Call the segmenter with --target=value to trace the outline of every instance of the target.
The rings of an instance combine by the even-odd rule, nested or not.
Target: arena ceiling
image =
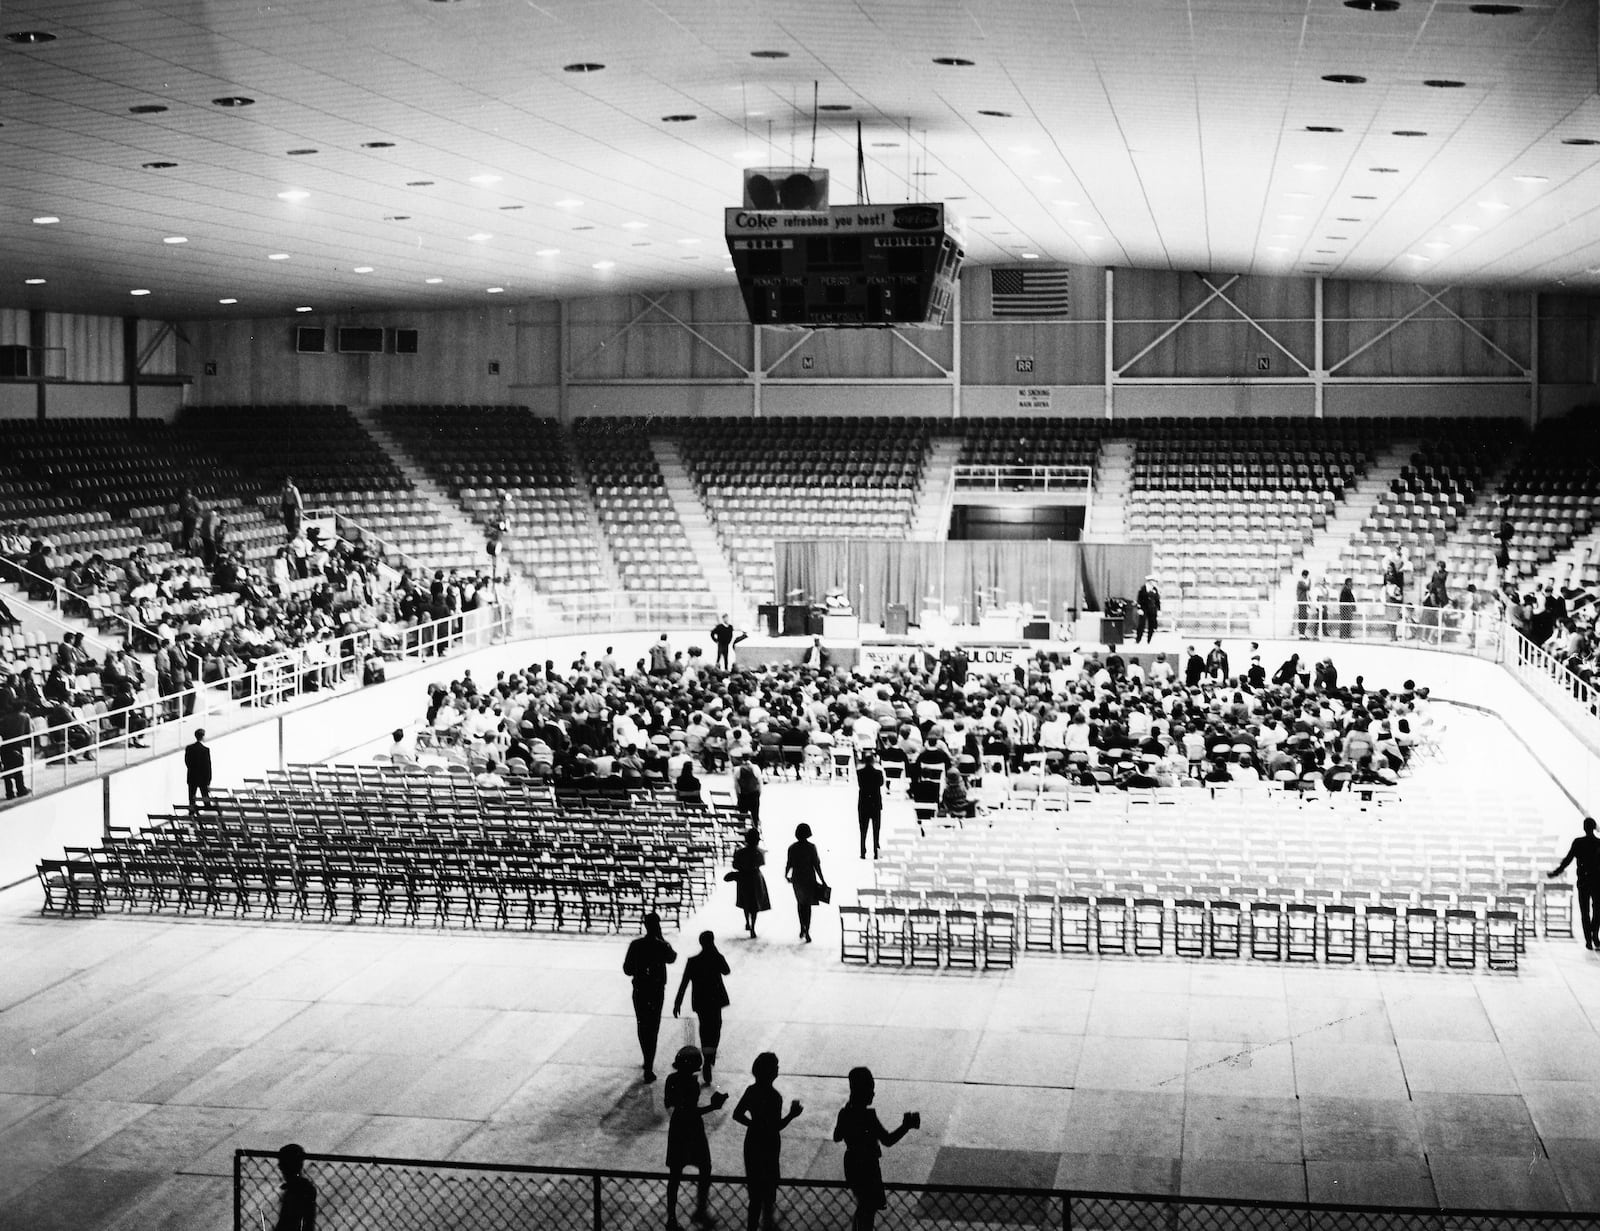
[[[520,299],[729,284],[721,209],[739,201],[741,167],[811,162],[830,169],[835,204],[855,201],[858,122],[872,201],[943,200],[963,219],[971,262],[1049,262],[1454,283],[1600,288],[1600,133],[1594,0],[1481,4],[1458,0],[505,0],[13,0],[0,9],[0,305],[174,318],[357,308],[443,308]]]

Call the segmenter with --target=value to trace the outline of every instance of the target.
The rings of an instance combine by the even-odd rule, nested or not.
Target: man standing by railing
[[[20,700],[7,697],[4,709],[0,713],[0,777],[4,780],[5,796],[8,800],[26,797],[30,794],[23,777],[25,754],[24,741],[31,731],[31,724]]]
[[[1584,835],[1573,840],[1564,860],[1547,875],[1552,878],[1560,876],[1569,864],[1576,862],[1576,886],[1586,947],[1592,951],[1600,946],[1600,920],[1597,916],[1597,897],[1600,893],[1600,837],[1596,836],[1596,820],[1588,816],[1583,822]]]

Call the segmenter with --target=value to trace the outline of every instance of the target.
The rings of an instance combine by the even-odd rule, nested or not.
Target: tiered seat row
[[[181,437],[209,454],[225,460],[269,490],[277,488],[285,476],[293,476],[309,504],[333,490],[383,492],[408,490],[410,485],[396,465],[342,405],[252,405],[185,408],[175,426]]]
[[[42,861],[38,873],[47,913],[94,913],[111,907],[293,918],[582,931],[633,929],[646,909],[676,923],[711,891],[714,867],[730,852],[739,820],[729,812],[644,803],[624,809],[586,813],[558,806],[542,787],[475,788],[471,782],[354,772],[338,787],[339,776],[304,771],[216,798],[204,817],[153,817],[154,829],[115,836],[99,849],[68,848],[65,859]]]
[[[1111,432],[1103,420],[1069,420],[1006,416],[995,418],[969,421],[964,431],[959,464],[993,466],[1046,466],[1065,465],[1095,467],[1101,438]]]
[[[575,444],[587,470],[600,527],[609,544],[625,589],[632,591],[672,592],[708,596],[708,587],[696,555],[684,531],[649,443],[648,419],[629,417],[583,420],[574,427]]]

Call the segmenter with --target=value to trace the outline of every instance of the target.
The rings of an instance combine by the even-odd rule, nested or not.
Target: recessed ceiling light
[[[493,238],[492,233],[480,232],[476,232],[466,238],[472,242],[484,242]]]
[[[310,194],[307,190],[293,189],[278,193],[277,196],[279,199],[291,202],[297,202],[308,198]]]
[[[395,143],[391,141],[381,140],[375,140],[361,143],[361,148],[374,149],[393,148]]]
[[[967,67],[974,66],[975,62],[971,60],[958,57],[937,57],[932,60],[937,65],[952,67]]]
[[[596,62],[575,62],[563,66],[563,71],[570,73],[578,73],[583,74],[601,71],[605,68],[604,64]]]
[[[8,33],[4,36],[6,40],[15,44],[24,45],[36,45],[56,41],[57,36],[49,32],[33,30],[28,30]]]
[[[1280,221],[1291,222],[1303,221],[1303,216],[1291,214],[1281,214],[1277,216]]]
[[[1548,177],[1537,175],[1516,175],[1512,177],[1515,182],[1526,184],[1535,184],[1548,182]]]
[[[42,215],[31,218],[33,223],[39,225],[50,225],[59,223],[61,219],[57,216],[51,215]]]
[[[594,263],[592,267],[598,270],[606,270],[614,267],[615,261],[603,260]]]
[[[1362,221],[1360,218],[1348,216],[1339,216],[1335,219],[1340,222],[1355,223]]]
[[[308,313],[314,310],[312,306],[299,306],[294,310],[298,313]]]
[[[1326,170],[1325,165],[1321,164],[1307,162],[1294,164],[1294,169],[1304,172],[1311,173],[1320,172]]]
[[[1399,0],[1345,0],[1345,7],[1361,11],[1374,12],[1392,12],[1398,10],[1400,6]]]
[[[255,100],[248,97],[235,95],[218,97],[212,100],[213,105],[226,108],[237,108],[253,105]]]
[[[938,176],[938,171],[918,170],[911,173],[913,178],[925,178]]]
[[[395,222],[410,220],[411,216],[409,215],[389,215],[384,217],[384,221]]]
[[[900,143],[889,141],[870,142],[871,148],[899,148]]]
[[[1478,201],[1479,206],[1484,209],[1493,212],[1502,212],[1510,209],[1511,206],[1503,202],[1490,200]]]
[[[365,274],[373,272],[373,266],[362,266],[353,267],[352,272],[359,274]]]
[[[1341,133],[1344,131],[1341,127],[1325,125],[1306,125],[1304,131],[1319,133]]]
[[[1374,166],[1369,168],[1369,172],[1377,174],[1394,174],[1399,172],[1397,168],[1381,166]]]
[[[1036,155],[1039,151],[1033,147],[1024,145],[1020,146],[1009,147],[1009,152],[1018,156],[1025,157],[1030,157]]]
[[[1068,225],[1076,227],[1088,227],[1093,224],[1087,219],[1076,218],[1068,220]],[[974,220],[982,216],[973,216]]]
[[[1463,88],[1466,82],[1450,79],[1424,79],[1423,84],[1428,87],[1442,89]]]
[[[1348,237],[1343,235],[1329,235],[1324,238],[1329,241],[1340,242],[1344,242],[1348,240]]]
[[[1292,234],[1278,233],[1269,237],[1275,241],[1292,241],[1297,237]]]
[[[1316,253],[1320,254],[1331,255],[1335,253],[1335,250],[1329,249],[1316,249]]]
[[[837,103],[828,103],[824,104],[818,104],[818,111],[835,112],[847,112],[853,109],[851,104]]]
[[[552,257],[560,254],[560,249],[556,248],[545,248],[536,250],[535,255],[539,257]]]
[[[222,298],[218,300],[219,304],[226,305],[232,305],[238,303],[237,298],[230,298]]]
[[[1406,256],[1409,259],[1421,262],[1429,262],[1433,259],[1422,254],[1412,253],[1407,253]]]
[[[469,182],[482,186],[485,186],[500,182],[503,177],[497,174],[489,173],[484,173],[469,177]]]
[[[1069,199],[1055,199],[1052,203],[1056,206],[1062,208],[1076,208],[1079,203]]]
[[[25,285],[42,285],[46,283],[46,279],[42,278],[28,278],[24,280]]]
[[[559,208],[575,208],[584,204],[583,200],[568,198],[566,199],[558,200],[553,204]]]
[[[1517,14],[1523,12],[1524,6],[1515,4],[1487,3],[1469,4],[1469,11],[1475,14],[1496,16]]]
[[[499,210],[507,212],[523,210],[524,206],[520,204],[509,204],[498,206]]]
[[[763,49],[753,51],[749,54],[754,58],[771,59],[773,60],[789,58],[790,53],[782,50]]]
[[[637,220],[631,220],[622,224],[623,229],[637,230],[646,229],[649,225],[645,222]]]
[[[425,187],[434,186],[435,181],[427,180],[420,180],[416,181],[408,181],[405,186],[412,187]]]
[[[1283,195],[1288,199],[1301,200],[1310,199],[1313,194],[1302,192],[1288,192]]]
[[[735,267],[731,265],[723,266],[722,272],[727,273],[731,273],[736,272]]]
[[[689,113],[673,113],[661,117],[662,121],[668,123],[676,123],[689,122],[697,119],[697,115]]]
[[[298,148],[286,151],[287,156],[302,156],[313,155],[319,152],[316,148]]]
[[[1353,194],[1351,199],[1358,200],[1377,200],[1376,196],[1364,194]]]
[[[169,110],[168,106],[157,104],[141,104],[128,107],[128,112],[135,115],[156,114],[163,113]]]
[[[1440,251],[1447,250],[1453,246],[1445,241],[1428,241],[1423,246],[1434,251]]]
[[[138,289],[132,289],[129,293],[133,296],[148,296],[152,292],[148,289],[140,288]]]
[[[433,285],[440,284],[445,280],[441,277],[434,276],[424,279],[425,284]]]
[[[267,259],[274,261],[281,261],[290,259],[290,253],[269,253]]]
[[[1035,175],[1036,182],[1048,184],[1057,184],[1061,182],[1060,177],[1051,175]]]
[[[1401,129],[1403,130],[1393,130],[1391,135],[1404,138],[1413,138],[1426,137],[1428,133],[1422,130]]]
[[[678,259],[686,261],[697,261],[703,258],[698,254],[684,254]]]
[[[630,247],[639,248],[648,246],[652,246],[650,241],[636,241],[630,244]]]
[[[1084,237],[1085,240],[1089,242],[1097,242],[1103,240],[1103,236],[1096,234],[1092,234]]]
[[[1022,259],[1027,260],[1035,260],[1039,259],[1039,254],[1031,252],[1024,252],[1020,254]]]
[[[1600,145],[1600,139],[1584,137],[1573,137],[1571,138],[1564,138],[1560,141],[1563,145],[1574,146],[1589,146]]]
[[[591,224],[585,224],[572,227],[572,231],[591,231],[595,229],[595,226]]]
[[[1272,245],[1267,247],[1266,250],[1270,252],[1281,253],[1285,253],[1289,251],[1288,247]]]
[[[978,115],[995,118],[1012,118],[1013,113],[1008,111],[991,109],[979,109]]]
[[[1328,74],[1321,77],[1323,81],[1338,84],[1362,84],[1367,82],[1367,77],[1353,74]]]
[[[698,245],[703,241],[699,238],[695,237],[684,237],[678,239],[676,242],[681,245]]]
[[[163,243],[169,245],[179,245],[189,242],[186,236],[168,236],[163,238]]]
[[[141,164],[143,169],[170,169],[174,168],[179,164],[169,161],[154,161]]]
[[[486,293],[491,294],[497,294],[504,293],[505,288],[498,286],[494,286],[486,288]]]
[[[1461,234],[1469,234],[1478,232],[1482,229],[1474,224],[1453,224],[1450,229]]]

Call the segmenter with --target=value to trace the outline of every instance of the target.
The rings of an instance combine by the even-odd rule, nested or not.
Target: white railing
[[[556,631],[601,633],[656,628],[703,626],[707,631],[729,607],[726,603],[720,606],[710,597],[705,595],[640,592],[593,592],[543,596],[559,618],[562,627]]]
[[[151,644],[159,643],[155,632],[111,607],[110,602],[95,603],[72,592],[58,579],[47,578],[30,570],[14,560],[7,560],[0,574],[23,590],[26,609],[33,616],[66,632],[82,631],[40,609],[38,604],[45,603],[71,618],[67,608],[69,604],[80,603],[87,609],[87,615],[81,617],[95,628],[85,635],[103,644],[108,644],[107,636],[121,636],[124,648],[135,649],[135,633],[143,634]],[[100,629],[99,624],[102,620],[115,622],[119,627],[118,633],[109,635]],[[121,602],[120,594],[112,589],[91,596]],[[48,597],[35,597],[35,590],[47,592]]]
[[[1524,685],[1547,703],[1552,709],[1576,722],[1591,724],[1600,713],[1600,690],[1577,676],[1560,658],[1534,643],[1518,631],[1509,629],[1509,651],[1506,664]]]
[[[985,465],[959,464],[954,469],[954,487],[962,491],[1024,492],[1083,492],[1091,486],[1093,467],[1077,465]]]
[[[359,520],[331,507],[318,507],[304,510],[302,516],[305,522],[316,520],[332,520],[338,535],[348,542],[355,540],[350,530],[358,531],[361,541],[369,547],[381,551],[387,563],[396,568],[407,567],[415,569],[422,561],[411,553],[404,551],[392,540],[372,529]]]
[[[56,789],[105,771],[182,748],[196,728],[204,727],[211,736],[249,724],[265,711],[306,695],[325,696],[362,687],[369,658],[382,657],[386,668],[479,649],[508,640],[513,634],[513,616],[507,607],[491,607],[402,628],[387,638],[373,629],[305,645],[256,660],[247,672],[101,713],[85,713],[82,718],[53,726],[35,718],[31,734],[0,743],[0,766],[21,750],[23,785],[31,792]]]

